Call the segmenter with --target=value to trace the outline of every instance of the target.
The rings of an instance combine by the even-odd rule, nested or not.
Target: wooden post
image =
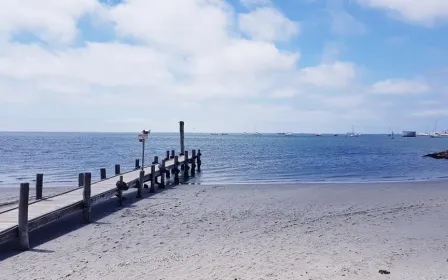
[[[20,241],[20,245],[22,250],[26,250],[30,248],[29,241],[28,215],[29,190],[29,183],[21,183],[20,188],[19,206],[18,227],[18,232]]]
[[[179,165],[178,167],[179,163],[178,156],[175,156],[174,159],[174,165],[173,169],[174,179],[174,184],[178,185],[179,183]]]
[[[161,178],[159,187],[163,189],[165,189],[165,181],[166,165],[166,160],[162,160],[159,170],[160,170],[160,176]]]
[[[184,139],[184,121],[181,121],[179,122],[180,126],[180,146],[181,150],[180,155],[184,155],[185,150]]]
[[[142,191],[144,182],[144,178],[145,174],[144,170],[141,170],[139,174],[139,184],[137,194],[137,198],[142,198]]]
[[[201,151],[202,150],[198,149],[197,160],[197,170],[199,174],[201,171],[201,154],[202,156]]]
[[[140,167],[140,162],[139,164],[140,160],[139,159],[135,159],[135,169],[139,169]]]
[[[84,184],[84,175],[83,173],[79,173],[78,178],[78,187],[82,187]]]
[[[159,157],[158,156],[154,156],[154,159],[153,164],[158,164],[159,162]]]
[[[168,151],[170,150],[166,151],[166,155],[165,159],[167,162],[170,158],[170,151]]]
[[[196,150],[192,150],[191,168],[191,177],[195,177],[196,161]]]
[[[41,173],[36,175],[36,200],[42,199],[43,191],[43,173],[42,175]]]
[[[171,154],[170,159],[174,159],[175,155],[175,150],[171,150]]]
[[[184,160],[183,166],[184,166],[183,170],[184,172],[183,174],[184,180],[188,180],[189,176],[189,166],[188,161],[189,161],[188,157],[189,152],[187,151],[185,151]]]
[[[100,171],[100,179],[102,180],[106,179],[106,169],[105,168],[101,168]]]
[[[150,193],[154,193],[155,191],[156,175],[155,169],[156,165],[154,164],[152,164],[151,167],[151,183],[149,191]]]
[[[119,169],[121,169],[119,164],[116,164],[115,167],[115,175],[119,175],[121,172],[121,170]]]
[[[117,187],[117,196],[119,200],[119,205],[122,206],[123,204],[123,193],[122,189]],[[120,180],[118,181],[123,182],[123,176],[120,176]]]
[[[84,183],[83,202],[83,220],[86,224],[91,222],[91,173],[84,173]]]

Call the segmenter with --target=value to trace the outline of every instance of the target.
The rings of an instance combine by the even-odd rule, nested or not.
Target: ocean
[[[448,161],[423,158],[424,154],[444,150],[448,147],[448,138],[431,138],[427,137],[405,138],[397,136],[393,140],[385,135],[363,135],[355,137],[324,135],[320,137],[309,135],[280,136],[276,134],[250,135],[232,134],[226,135],[192,134],[187,133],[185,137],[186,150],[202,149],[203,172],[189,182],[207,184],[229,183],[236,184],[246,183],[353,182],[409,181],[416,180],[438,180],[448,178]],[[1,132],[0,137],[0,187],[16,187],[22,182],[34,182],[36,173],[44,173],[44,186],[77,186],[77,173],[92,172],[92,181],[99,180],[100,168],[107,168],[108,177],[114,173],[114,164],[120,164],[122,172],[133,169],[135,159],[141,157],[141,144],[137,139],[136,133],[49,133]],[[155,155],[164,157],[166,150],[174,149],[179,152],[179,137],[177,133],[152,133],[146,145],[145,163],[150,163]]]

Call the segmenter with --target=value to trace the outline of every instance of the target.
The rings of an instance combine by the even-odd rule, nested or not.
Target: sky
[[[136,132],[146,128],[161,132],[177,131],[180,119],[186,122],[186,131],[195,132],[346,132],[353,128],[360,133],[387,133],[389,128],[397,132],[404,130],[429,131],[448,128],[448,19],[448,0],[209,0],[39,0],[2,0],[0,10],[0,131],[61,131]]]

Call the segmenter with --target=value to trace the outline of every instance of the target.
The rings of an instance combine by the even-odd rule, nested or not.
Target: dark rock
[[[379,273],[382,274],[390,274],[390,272],[386,270],[379,270]]]
[[[423,156],[426,157],[430,157],[436,159],[448,159],[448,150],[444,151],[438,152],[437,153],[433,153],[425,155]]]

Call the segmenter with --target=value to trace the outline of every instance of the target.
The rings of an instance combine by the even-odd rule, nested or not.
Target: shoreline
[[[358,184],[335,184],[248,185],[238,188],[233,185],[178,185],[152,195],[145,192],[145,197],[139,200],[130,192],[125,207],[119,208],[114,200],[93,210],[94,222],[88,225],[80,225],[78,216],[66,222],[73,228],[66,232],[67,225],[55,223],[48,230],[40,229],[32,234],[33,250],[4,257],[0,254],[0,269],[5,279],[138,279],[316,279],[394,279],[399,280],[448,279],[448,189],[445,182],[426,183],[376,184],[365,189]],[[63,233],[40,242],[36,240],[59,230]],[[378,270],[389,270],[391,275],[381,275]]]

